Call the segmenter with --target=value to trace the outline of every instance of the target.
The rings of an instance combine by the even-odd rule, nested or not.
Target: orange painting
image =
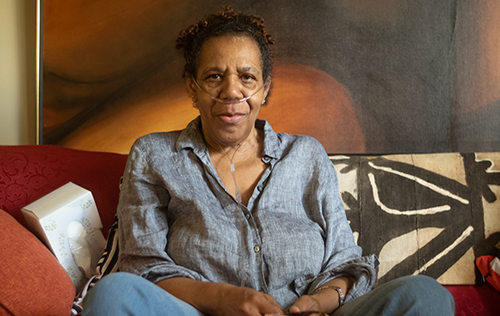
[[[269,121],[276,131],[311,135],[319,140],[329,153],[406,153],[462,151],[500,151],[500,19],[500,4],[493,0],[471,3],[456,0],[438,1],[426,0],[416,3],[401,0],[279,1],[227,1],[111,0],[43,0],[43,97],[42,107],[43,129],[41,144],[55,144],[78,149],[127,153],[134,140],[147,133],[182,129],[198,114],[187,94],[182,78],[182,58],[173,47],[179,31],[210,13],[218,11],[227,3],[235,9],[264,17],[268,29],[276,41],[272,92],[268,106],[261,110],[260,117]]]

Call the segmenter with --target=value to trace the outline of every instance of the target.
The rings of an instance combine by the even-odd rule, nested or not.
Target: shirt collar
[[[275,133],[270,124],[265,120],[257,119],[255,124],[256,128],[264,131],[264,147],[263,158],[264,160],[269,159],[265,157],[268,157],[274,159],[278,159],[281,155],[283,151],[282,147],[282,143],[279,137],[279,134]]]
[[[196,154],[200,156],[208,154],[206,146],[203,137],[201,123],[201,117],[199,116],[192,121],[191,121],[185,129],[181,131],[181,133],[175,145],[176,153],[184,149],[191,148]],[[255,123],[256,128],[264,132],[264,146],[263,159],[278,159],[281,155],[283,150],[281,145],[282,143],[279,134],[275,133],[270,124],[265,120],[257,119]]]
[[[201,131],[201,120],[200,116],[198,116],[188,124],[186,128],[182,130],[176,142],[175,147],[175,151],[178,152],[186,148],[201,148],[206,147],[204,143]]]

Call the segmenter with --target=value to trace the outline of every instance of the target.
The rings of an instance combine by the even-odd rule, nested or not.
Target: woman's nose
[[[222,82],[219,98],[228,100],[235,99],[239,99],[245,97],[245,96],[243,92],[243,86],[240,81],[238,76],[236,75],[230,75],[225,77],[223,83]]]

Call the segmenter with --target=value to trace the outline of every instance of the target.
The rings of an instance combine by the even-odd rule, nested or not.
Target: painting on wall
[[[382,0],[301,1],[297,0],[243,1],[190,0],[186,1],[130,0],[43,0],[42,82],[40,114],[43,124],[40,142],[87,150],[127,153],[134,140],[147,133],[183,129],[198,113],[187,95],[182,76],[182,58],[173,46],[180,31],[209,13],[220,11],[223,5],[231,5],[234,9],[264,17],[269,32],[276,41],[272,93],[268,106],[261,110],[260,117],[268,120],[276,131],[311,135],[319,140],[329,154],[473,152],[500,151],[500,19],[500,3],[494,0],[471,2],[459,0],[432,1]]]

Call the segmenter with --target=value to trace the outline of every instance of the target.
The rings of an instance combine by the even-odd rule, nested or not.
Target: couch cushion
[[[99,152],[94,152],[71,149],[50,145],[29,145],[27,146],[0,146],[0,208],[11,214],[16,219],[25,226],[26,222],[21,212],[21,208],[60,187],[70,181],[92,192],[103,224],[103,233],[106,237],[109,228],[113,222],[119,196],[119,182],[125,166],[127,155]]]
[[[490,285],[486,283],[480,286],[456,285],[449,285],[444,287],[453,295],[455,302],[455,315],[486,316],[490,316],[499,315],[500,307],[500,292],[497,291]]]
[[[14,218],[4,211],[0,209],[0,279],[2,283],[0,287],[0,315],[70,315],[72,303],[76,293],[75,288],[69,276],[53,255],[36,237],[17,222]]]

